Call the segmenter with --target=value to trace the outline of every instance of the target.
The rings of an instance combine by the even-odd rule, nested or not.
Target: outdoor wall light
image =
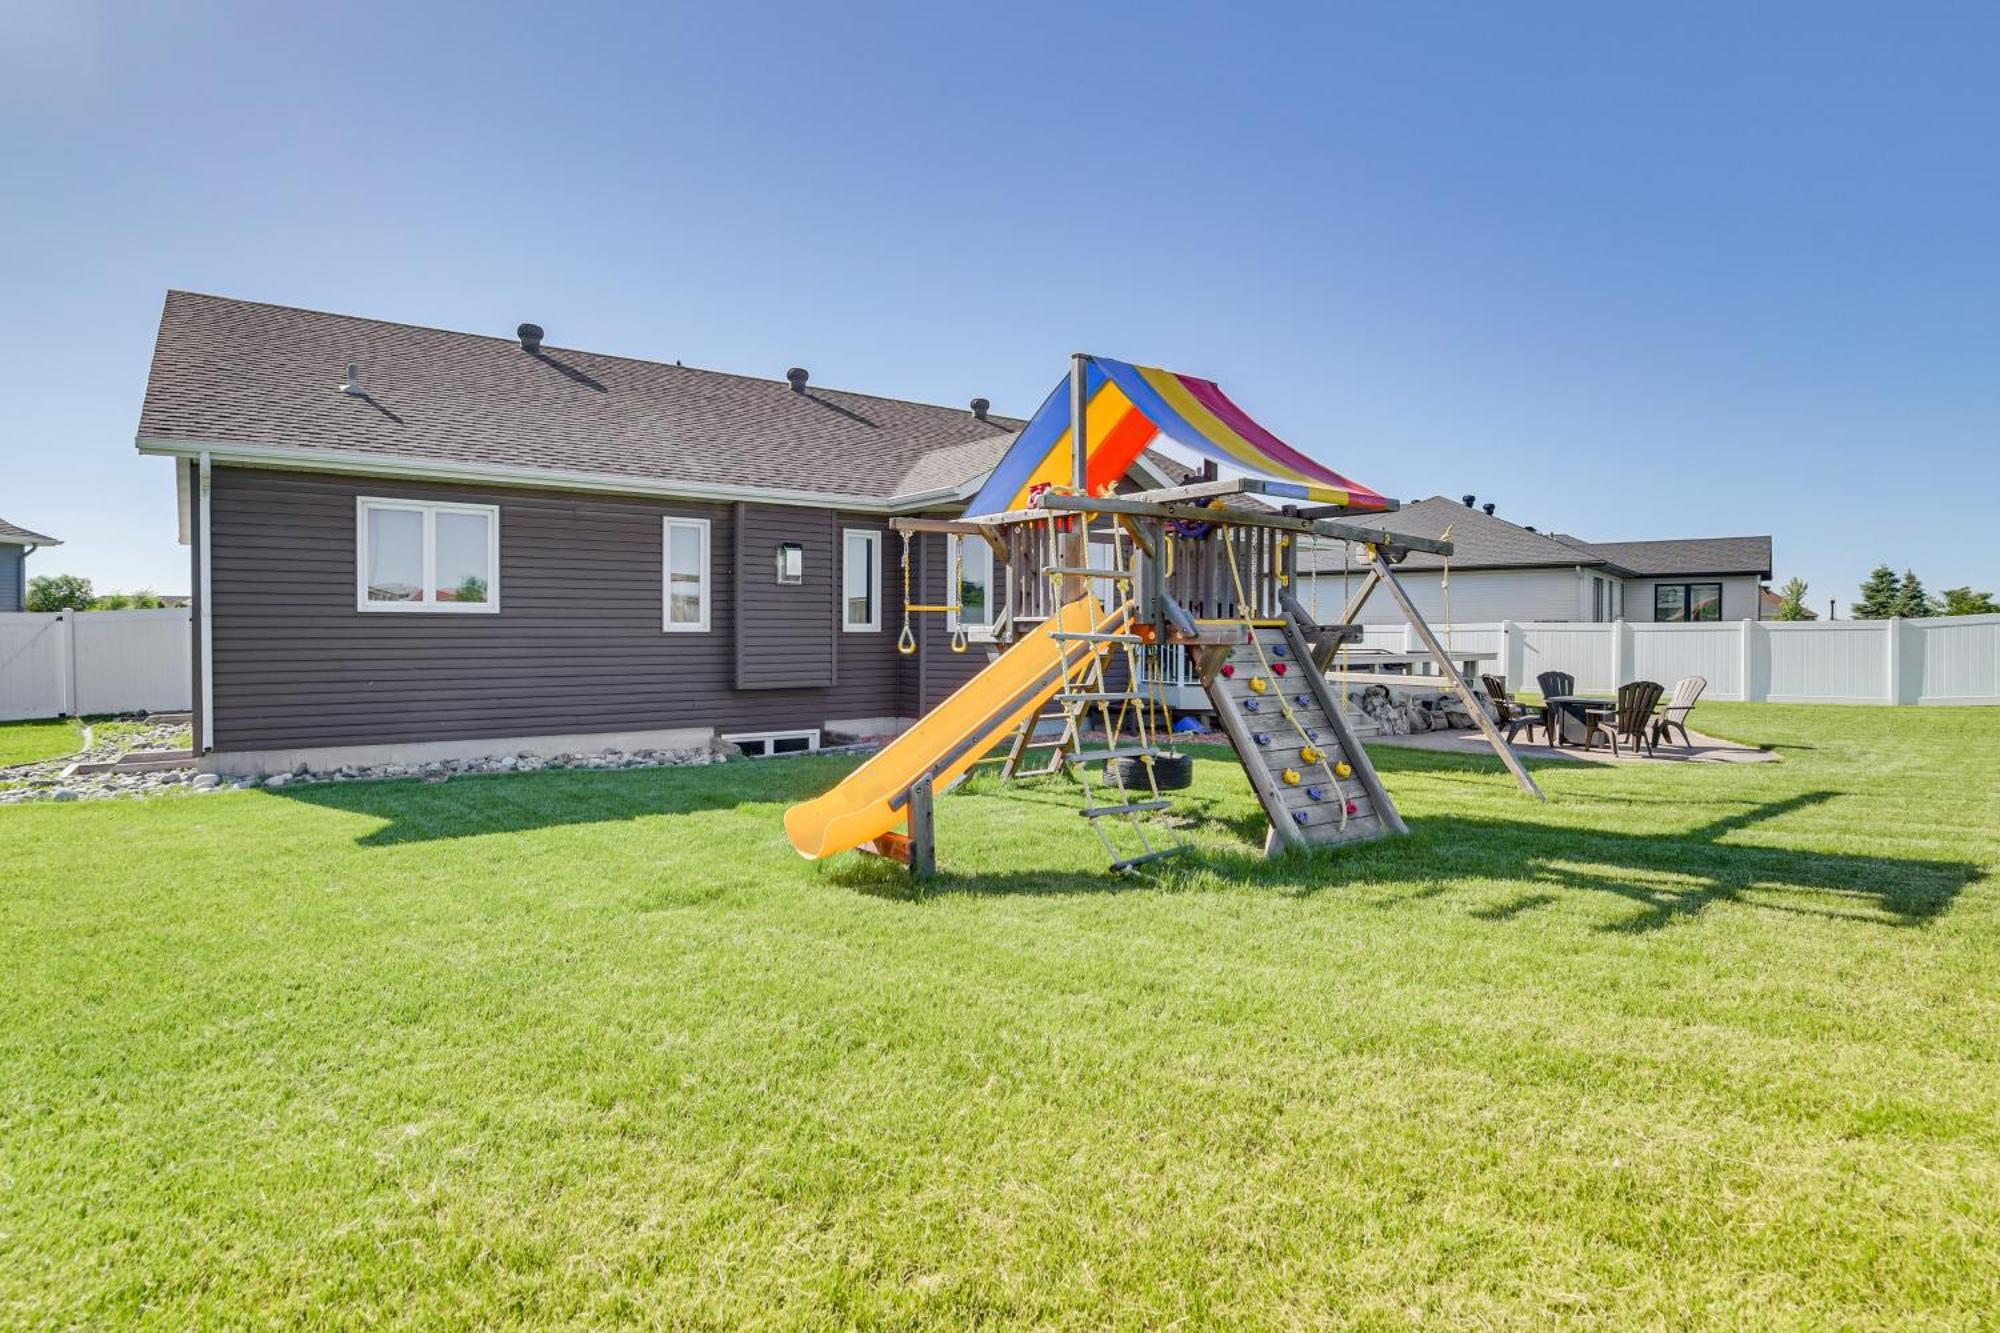
[[[803,580],[803,547],[800,543],[784,542],[776,547],[776,581],[780,584],[801,584]]]

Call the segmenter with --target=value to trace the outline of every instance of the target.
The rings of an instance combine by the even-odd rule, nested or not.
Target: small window
[[[1655,621],[1672,623],[1693,622],[1720,622],[1722,607],[1722,586],[1719,582],[1682,584],[1660,584],[1655,586]]]
[[[949,599],[961,608],[948,616],[948,629],[964,628],[969,632],[992,631],[999,598],[992,549],[984,539],[953,534],[947,537],[948,568],[958,570],[959,584],[956,597]]]
[[[814,729],[785,732],[744,733],[723,735],[720,739],[739,747],[747,757],[767,757],[783,754],[815,752],[819,747],[820,731]]]
[[[364,611],[480,613],[499,610],[498,549],[498,506],[424,502],[362,497],[357,500],[357,607]]]
[[[854,632],[871,632],[881,629],[880,598],[882,533],[873,531],[849,529],[843,531],[842,624],[844,630]]]
[[[706,632],[710,627],[709,601],[710,525],[706,519],[666,518],[664,522],[663,555],[664,608],[663,629],[669,632]]]

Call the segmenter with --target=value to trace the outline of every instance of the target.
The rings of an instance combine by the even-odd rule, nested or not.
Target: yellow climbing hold
[[[1269,687],[1267,681],[1260,677],[1254,677],[1249,682],[1249,688],[1255,693],[1261,694],[1267,692]]]
[[[1282,776],[1285,783],[1289,785],[1298,785],[1302,779],[1301,775],[1298,770],[1289,768],[1283,771]]]
[[[1319,762],[1323,757],[1323,753],[1315,747],[1309,745],[1302,749],[1300,757],[1303,762],[1310,764]]]
[[[1351,765],[1344,761],[1340,761],[1334,767],[1334,771],[1336,776],[1343,779],[1351,776],[1353,771]]]

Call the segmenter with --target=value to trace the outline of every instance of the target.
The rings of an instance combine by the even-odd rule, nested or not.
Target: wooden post
[[[933,780],[931,774],[927,772],[910,788],[907,815],[909,835],[909,867],[913,876],[920,879],[932,877],[936,872]]]
[[[1386,587],[1405,615],[1407,624],[1421,639],[1444,675],[1489,743],[1525,790],[1540,801],[1546,798],[1499,731],[1483,705],[1467,684],[1395,577],[1390,566],[1380,553],[1371,550],[1370,559],[1377,579]]]

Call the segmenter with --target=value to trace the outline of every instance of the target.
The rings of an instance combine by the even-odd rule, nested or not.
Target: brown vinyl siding
[[[880,521],[803,508],[755,507],[743,518],[746,560],[734,570],[739,522],[733,506],[370,479],[288,471],[215,468],[212,479],[215,747],[227,751],[687,727],[740,731],[819,727],[828,719],[909,716],[943,696],[985,662],[985,653],[950,654],[940,616],[923,616],[924,654],[902,659],[893,648],[900,623],[900,536],[885,533],[882,630],[874,634],[840,632],[838,618],[839,532],[842,527],[885,528]],[[499,611],[491,613],[366,613],[356,608],[356,496],[494,504],[500,509]],[[704,517],[711,525],[710,629],[705,633],[663,632],[662,517]],[[807,546],[806,585],[778,588],[769,548],[781,539]],[[942,539],[925,538],[925,575],[943,592]],[[756,608],[742,640],[747,657],[738,662],[737,607]]]

